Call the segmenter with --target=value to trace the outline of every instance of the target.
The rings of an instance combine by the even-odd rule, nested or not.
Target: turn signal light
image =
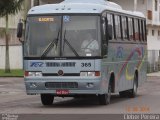
[[[25,77],[30,77],[28,76],[33,77],[41,77],[42,76],[42,72],[31,72],[25,71]]]
[[[95,74],[95,76],[100,76],[100,71],[96,71]]]

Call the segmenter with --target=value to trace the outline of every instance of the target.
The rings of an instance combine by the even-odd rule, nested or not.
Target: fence
[[[148,73],[160,71],[160,51],[158,50],[148,50],[148,60],[147,71]]]

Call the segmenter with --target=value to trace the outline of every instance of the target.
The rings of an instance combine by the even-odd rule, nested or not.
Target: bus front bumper
[[[59,77],[53,78],[53,77],[35,78],[29,78],[29,77],[24,79],[25,81],[26,90],[27,94],[53,94],[58,96],[57,94],[57,90],[66,90],[68,91],[68,95],[76,95],[98,94],[103,94],[104,92],[102,86],[103,86],[102,84],[101,77],[87,77],[89,78],[83,77]],[[50,84],[49,87],[45,84]]]

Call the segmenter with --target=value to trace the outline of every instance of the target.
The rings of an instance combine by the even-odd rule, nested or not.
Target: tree
[[[6,22],[5,31],[5,38],[6,46],[5,61],[5,72],[8,73],[10,72],[10,68],[9,55],[9,32],[8,19],[9,15],[14,15],[19,12],[22,8],[22,4],[24,0],[0,0],[0,17],[5,17]]]

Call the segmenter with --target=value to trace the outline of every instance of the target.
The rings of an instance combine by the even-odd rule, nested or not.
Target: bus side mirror
[[[22,38],[23,30],[23,23],[21,21],[21,19],[17,26],[17,38],[20,38],[18,39]]]

